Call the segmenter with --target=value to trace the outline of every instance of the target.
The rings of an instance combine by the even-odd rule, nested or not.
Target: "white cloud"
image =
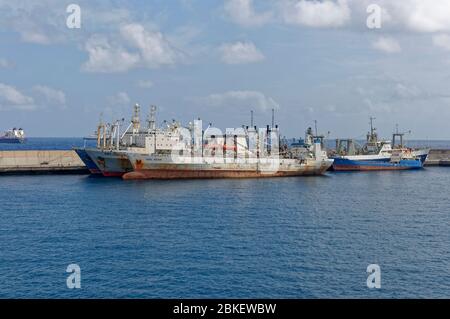
[[[254,9],[252,0],[227,0],[224,5],[224,9],[226,13],[230,18],[234,22],[242,26],[249,27],[254,27],[263,25],[270,21],[272,17],[272,13],[270,12],[257,13]]]
[[[47,44],[51,43],[51,41],[49,37],[45,34],[44,33],[33,30],[24,30],[20,32],[22,41],[30,43],[41,44]]]
[[[28,96],[24,94],[14,87],[0,82],[0,109],[20,109],[24,110],[27,109],[32,109],[36,108],[33,98]]]
[[[100,35],[94,35],[85,43],[85,49],[89,55],[88,61],[82,66],[83,70],[90,72],[102,72],[106,73],[123,72],[128,70],[136,66],[140,59],[139,55],[128,52],[120,45],[110,43],[108,39]]]
[[[445,34],[441,34],[433,36],[433,44],[436,46],[450,51],[450,36]]]
[[[102,35],[95,35],[88,39],[85,45],[85,49],[89,55],[88,61],[83,64],[83,70],[90,72],[101,72],[105,73],[124,72],[137,67],[157,68],[166,65],[172,65],[176,63],[181,59],[181,55],[173,49],[167,40],[161,33],[147,30],[140,24],[126,24],[121,26],[119,35],[115,35],[113,41]]]
[[[264,60],[264,56],[256,47],[253,43],[249,42],[237,42],[235,43],[231,43],[223,44],[219,49],[221,53],[222,57],[222,61],[228,64],[240,64],[255,63]]]
[[[364,21],[367,16],[366,9],[371,4],[376,4],[380,6],[382,10],[382,29],[392,28],[404,30],[412,32],[445,32],[450,31],[450,4],[448,0],[399,0],[395,1],[391,0],[347,0],[351,11],[356,14],[359,22],[361,15]]]
[[[227,1],[224,8],[233,21],[243,26],[263,24],[276,19],[268,19],[267,16],[272,16],[287,24],[311,27],[325,28],[346,26],[353,22],[352,27],[360,29],[365,28],[365,21],[368,16],[366,10],[370,4],[378,4],[382,10],[382,29],[392,28],[406,30],[412,32],[450,32],[450,5],[449,0],[336,0],[284,0],[274,1],[270,11],[264,13],[265,18],[262,23],[253,9],[252,1],[246,0]]]
[[[58,106],[62,108],[66,108],[66,96],[64,92],[44,85],[34,85],[30,91],[30,95],[23,93],[18,89],[10,85],[0,83],[0,109],[34,110],[40,108],[45,108],[51,106]]]
[[[56,105],[61,107],[65,107],[66,105],[66,96],[64,92],[47,86],[39,85],[37,85],[33,87],[33,91],[38,95],[38,97],[42,99],[42,102],[43,106],[52,105]]]
[[[81,0],[77,2],[81,7],[82,27],[85,32],[75,32],[67,28],[65,24],[67,16],[66,7],[70,2],[65,3],[58,0],[46,0],[34,1],[18,0],[14,1],[4,0],[0,0],[0,26],[3,31],[11,31],[16,32],[20,35],[20,39],[24,42],[44,45],[54,43],[85,39],[93,31],[112,29],[123,23],[132,19],[130,12],[116,1],[110,0],[104,0],[100,2]]]
[[[142,63],[149,68],[156,68],[163,65],[172,65],[176,63],[179,55],[171,46],[165,37],[159,32],[147,30],[140,24],[135,23],[125,25],[120,28],[120,32],[123,38],[134,48],[138,49],[141,57]]]
[[[7,60],[8,59],[0,58],[0,69],[3,68],[8,68],[12,67],[12,63]]]
[[[283,3],[283,16],[284,20],[287,24],[302,25],[310,27],[340,27],[348,23],[351,17],[351,11],[349,6],[347,0],[340,0],[334,1],[328,0],[322,1],[312,0],[314,1],[300,0],[301,1],[293,0],[288,0]]]
[[[154,85],[154,83],[152,81],[148,80],[139,80],[137,84],[139,88],[144,88],[148,89],[153,87]]]
[[[389,1],[390,3],[383,1],[385,5],[392,7],[392,10],[396,13],[394,17],[403,18],[403,23],[410,29],[414,31],[425,32],[433,32],[450,31],[450,4],[448,0],[435,0],[431,1],[427,0],[407,0],[405,1]]]
[[[1,13],[0,26],[3,30],[15,32],[19,34],[21,41],[29,43],[45,45],[56,42],[63,41],[67,38],[68,30],[65,26],[65,7],[61,5],[60,1],[56,0],[26,1],[16,1],[0,0],[0,11]]]
[[[386,53],[397,53],[401,51],[401,47],[397,40],[393,38],[389,37],[380,37],[372,44],[373,48]]]
[[[227,91],[229,92],[222,93],[212,94],[206,97],[199,99],[199,102],[206,104],[206,106],[218,107],[223,108],[248,108],[246,109],[256,108],[262,111],[267,111],[273,108],[275,109],[279,109],[279,105],[273,98],[269,97],[258,91]]]

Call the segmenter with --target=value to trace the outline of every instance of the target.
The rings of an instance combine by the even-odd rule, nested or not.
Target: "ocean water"
[[[95,146],[96,141],[88,140],[85,145],[84,139],[79,137],[67,138],[45,138],[33,137],[27,139],[27,142],[23,144],[4,144],[0,143],[0,150],[69,150],[74,147]],[[411,147],[415,147],[419,148],[426,147],[430,147],[438,149],[450,149],[450,140],[410,140],[405,143]],[[325,140],[326,147],[330,149],[335,148],[335,140]],[[356,141],[360,144],[364,144],[364,141]],[[291,142],[292,138],[287,141]]]
[[[450,168],[436,167],[419,171],[352,173],[328,173],[324,176],[237,180],[130,181],[112,178],[94,178],[87,176],[0,176],[0,298],[236,298],[413,298],[450,298],[450,200],[447,193],[450,177]],[[381,268],[381,289],[369,289],[366,284],[367,276],[366,269],[369,264],[378,264]],[[81,267],[81,289],[68,289],[66,267],[74,262]]]
[[[0,151],[3,150],[69,150],[75,147],[81,147],[85,146],[83,138],[74,137],[72,138],[46,138],[32,137],[27,139],[26,143],[20,144],[4,144],[0,143]],[[88,140],[90,141],[86,141],[86,146],[93,146],[97,142]]]

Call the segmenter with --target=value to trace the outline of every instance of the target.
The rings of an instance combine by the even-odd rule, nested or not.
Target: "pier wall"
[[[450,149],[431,149],[430,152],[426,162],[425,161],[425,166],[450,166]]]
[[[53,173],[69,174],[70,173],[88,173],[87,169],[84,164],[75,152],[71,150],[67,151],[41,150],[31,150],[27,151],[21,150],[15,151],[0,151],[0,174],[14,174]]]

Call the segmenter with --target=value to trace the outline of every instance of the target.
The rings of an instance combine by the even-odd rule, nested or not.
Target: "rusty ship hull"
[[[130,155],[130,161],[133,166],[134,170],[123,175],[123,179],[128,180],[163,179],[213,179],[230,178],[234,179],[300,176],[308,176],[321,175],[332,165],[333,161],[328,159],[319,161],[313,160],[302,161],[290,159],[271,162],[261,162],[251,163],[244,161],[232,163],[216,163],[204,161],[200,163],[172,163],[168,160],[160,159],[154,157],[146,158],[144,156]]]

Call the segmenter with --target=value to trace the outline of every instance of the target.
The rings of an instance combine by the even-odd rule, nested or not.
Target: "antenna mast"
[[[133,128],[133,133],[138,133],[140,128],[140,105],[135,103],[133,116],[132,120]]]
[[[371,135],[373,135],[375,130],[377,129],[373,127],[373,120],[377,119],[374,117],[370,117],[370,123]]]
[[[376,133],[376,129],[373,125],[373,121],[377,118],[371,116],[369,119],[370,119],[370,132],[367,137],[367,141],[370,143],[377,143],[378,139],[378,137]]]
[[[272,110],[272,121],[271,125],[272,123],[272,129],[274,127],[275,117],[275,112],[273,107]]]
[[[156,128],[156,112],[157,108],[155,105],[151,105],[150,107],[150,111],[148,119],[148,129],[151,130],[155,130]]]

